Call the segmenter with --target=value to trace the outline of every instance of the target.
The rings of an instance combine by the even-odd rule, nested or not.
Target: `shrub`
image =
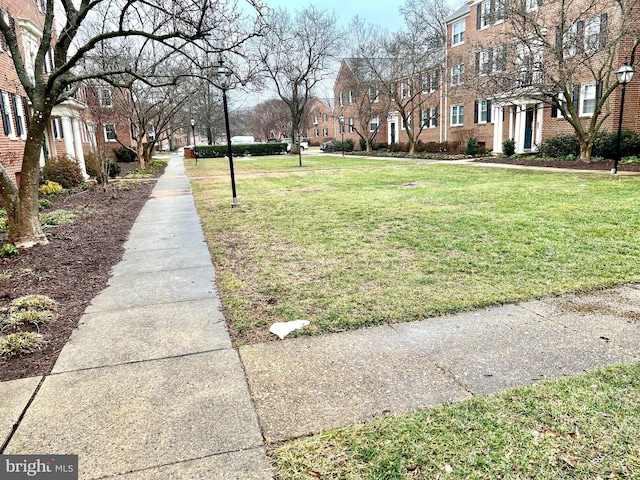
[[[38,203],[38,209],[41,211],[47,208],[51,207],[52,203],[47,199],[40,199]]]
[[[114,178],[120,174],[121,170],[121,168],[119,164],[115,162],[110,162],[105,165],[105,171],[108,176],[113,179]]]
[[[366,142],[363,138],[359,138],[359,146],[361,151],[366,151]]]
[[[61,193],[64,189],[59,183],[47,180],[44,184],[39,187],[39,193],[43,195],[47,195]]]
[[[408,143],[402,142],[397,142],[389,145],[389,150],[392,152],[407,152],[409,151],[409,147]]]
[[[542,156],[549,157],[563,157],[568,155],[579,156],[580,152],[580,147],[576,135],[562,135],[560,136],[552,137],[543,141],[540,146],[539,152]]]
[[[52,311],[28,310],[22,310],[10,314],[4,322],[6,324],[15,326],[19,326],[28,323],[36,326],[45,323],[55,322],[56,316]]]
[[[503,153],[508,157],[512,157],[515,153],[515,141],[512,139],[508,139],[503,142]]]
[[[343,142],[339,141],[334,142],[334,151],[341,151],[350,152],[354,151],[355,143],[353,139],[347,139]]]
[[[58,308],[58,303],[48,296],[36,294],[32,294],[16,298],[10,303],[9,308],[11,312],[22,310],[54,310]]]
[[[31,332],[17,332],[1,337],[0,338],[0,354],[9,356],[33,352],[39,349],[44,341],[42,335]]]
[[[58,209],[50,212],[43,213],[40,217],[40,223],[44,226],[54,226],[67,223],[72,223],[76,216],[76,214],[71,211]]]
[[[264,143],[242,144],[236,144],[232,145],[232,154],[235,156],[241,156],[246,155],[257,156],[281,154],[287,152],[287,143],[282,142],[280,143]],[[222,157],[227,155],[228,145],[208,145],[206,146],[195,146],[194,149],[198,158],[209,158]]]
[[[137,154],[130,149],[123,147],[116,150],[113,150],[113,153],[117,162],[126,163],[131,163],[137,161]]]
[[[447,142],[427,142],[423,143],[418,143],[416,150],[419,153],[425,152],[430,153],[439,153],[448,151],[449,146]]]
[[[479,143],[476,137],[470,137],[467,142],[465,149],[465,154],[468,155],[477,155],[483,153],[484,153],[484,149]]]
[[[4,243],[0,249],[0,257],[3,258],[19,254],[19,250],[18,249],[15,245],[7,243]]]
[[[616,158],[617,154],[617,132],[615,133],[600,133],[594,142],[592,154],[606,158]],[[625,130],[621,132],[620,152],[622,157],[636,155],[640,154],[640,135],[633,131]]]
[[[81,184],[84,180],[81,169],[78,163],[63,154],[62,156],[53,157],[47,160],[42,171],[42,176],[43,180],[56,182],[64,188],[71,189]]]

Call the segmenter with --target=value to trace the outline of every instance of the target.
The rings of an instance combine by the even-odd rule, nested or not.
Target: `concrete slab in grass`
[[[249,381],[254,401],[264,434],[268,441],[278,441],[319,432],[325,429],[364,421],[388,413],[396,413],[430,405],[463,400],[471,395],[442,373],[424,353],[402,341],[391,327],[377,327],[354,332],[326,335],[320,338],[304,338],[240,347],[240,353]]]
[[[53,373],[105,366],[222,349],[232,347],[217,298],[194,301],[119,310],[84,315],[79,325],[62,351],[53,369]]]
[[[174,479],[205,480],[272,480],[269,464],[262,448],[255,448],[249,450],[226,453],[204,458],[191,460],[170,465],[165,465],[114,477],[107,477],[104,479],[141,480]]]
[[[8,446],[6,454],[36,454],[44,452],[79,454],[79,468],[83,478],[98,478],[206,457],[226,452],[256,448],[263,444],[241,365],[233,348],[220,351],[174,358],[72,372],[48,376]]]
[[[29,378],[0,382],[0,446],[8,438],[19,418],[36,389],[42,377],[31,377]]]
[[[152,272],[203,267],[211,267],[211,259],[208,249],[204,248],[175,248],[171,249],[137,250],[137,251],[125,252],[123,258],[111,271],[113,276],[122,275],[132,275]]]
[[[121,275],[113,277],[109,281],[109,286],[93,299],[85,313],[95,313],[101,311],[122,309],[210,298],[214,298],[214,271],[212,266],[207,267],[191,268],[179,270],[172,270],[170,276],[152,272],[138,275]]]
[[[623,361],[622,356],[604,342],[586,337],[565,326],[544,318],[518,306],[507,306],[448,317],[393,326],[398,333],[426,354],[475,394],[485,395],[511,387],[531,384],[542,380],[580,373]]]

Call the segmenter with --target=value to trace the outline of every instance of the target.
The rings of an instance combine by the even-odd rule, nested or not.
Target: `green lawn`
[[[477,398],[458,404],[432,408],[335,430],[281,445],[272,452],[272,460],[279,480],[330,479],[359,479],[382,480],[405,479],[578,479],[591,480],[640,478],[640,363],[630,366],[611,367],[590,374],[548,382],[532,387],[513,389],[491,397]]]
[[[304,156],[304,168],[297,167],[297,157],[280,156],[236,160],[236,182],[241,208],[230,209],[231,193],[226,159],[202,159],[197,167],[186,159],[198,209],[217,271],[220,292],[237,344],[271,338],[266,329],[274,321],[310,319],[311,325],[297,334],[316,334],[390,322],[401,322],[493,305],[640,280],[640,184],[638,179],[623,177],[615,181],[607,175],[565,174],[453,165],[421,165],[409,162]]]

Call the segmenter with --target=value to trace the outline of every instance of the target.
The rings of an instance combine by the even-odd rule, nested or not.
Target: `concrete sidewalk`
[[[108,287],[94,299],[82,318],[80,325],[62,351],[51,375],[47,376],[7,447],[5,454],[78,454],[81,479],[111,478],[144,479],[169,478],[192,479],[271,479],[261,435],[242,366],[237,353],[231,346],[215,289],[214,272],[181,159],[173,158],[132,228],[122,261],[114,269]],[[13,419],[24,406],[40,378],[1,383],[0,388],[11,391],[15,403],[0,412]]]
[[[349,332],[244,346],[240,350],[264,436],[268,443],[316,433],[329,428],[366,421],[375,417],[398,413],[432,405],[464,400],[475,395],[487,395],[510,387],[533,384],[543,380],[594,370],[603,366],[640,360],[640,286],[628,286],[591,294],[560,297],[408,323],[387,325]]]

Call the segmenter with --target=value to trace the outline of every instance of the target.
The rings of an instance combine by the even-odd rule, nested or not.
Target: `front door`
[[[534,111],[533,107],[529,107],[526,109],[525,120],[525,129],[524,150],[531,149],[532,145],[533,133]]]

